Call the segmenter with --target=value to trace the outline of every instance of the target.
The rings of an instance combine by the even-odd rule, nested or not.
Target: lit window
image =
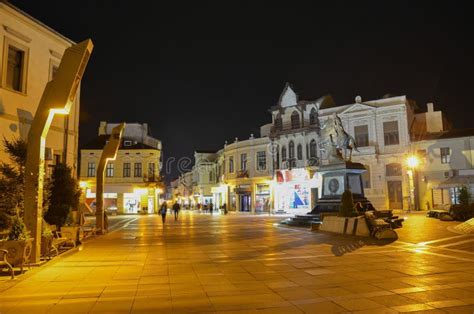
[[[257,152],[257,170],[266,170],[266,155],[265,151],[261,151]]]
[[[150,178],[154,178],[155,174],[155,163],[149,163],[148,166],[148,177]]]
[[[132,146],[132,141],[130,140],[124,140],[124,146]]]
[[[384,144],[388,146],[389,145],[398,145],[399,143],[399,137],[398,122],[396,121],[392,121],[388,122],[384,122],[383,124],[384,138]]]
[[[89,162],[88,165],[87,172],[87,176],[90,177],[95,177],[96,173],[96,164],[93,162]]]
[[[355,126],[354,128],[354,132],[356,144],[359,147],[364,147],[369,146],[369,140],[368,125],[363,125],[359,126]]]
[[[107,163],[106,170],[106,177],[113,177],[114,175],[114,164],[112,162],[108,162],[110,163]]]
[[[443,147],[441,148],[440,149],[441,163],[444,164],[450,163],[450,148],[448,147]]]
[[[134,166],[134,177],[142,177],[142,163],[135,163]]]
[[[229,156],[229,173],[234,173],[234,159],[232,155],[230,158]]]
[[[128,162],[124,163],[123,164],[123,177],[130,177],[131,175],[131,164]]]
[[[247,155],[248,154],[245,153],[241,154],[240,162],[241,160],[240,166],[240,170],[244,171],[247,170]]]

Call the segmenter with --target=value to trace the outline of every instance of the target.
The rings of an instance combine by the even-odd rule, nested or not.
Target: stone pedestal
[[[339,207],[341,203],[341,199],[342,195],[345,190],[351,190],[354,199],[354,203],[361,202],[363,207],[365,207],[367,203],[370,203],[365,197],[363,188],[362,173],[366,171],[365,167],[360,163],[346,162],[342,162],[336,164],[324,165],[319,168],[319,171],[322,175],[322,197],[317,201],[316,205],[311,212],[311,214],[315,214],[334,213],[339,211]]]

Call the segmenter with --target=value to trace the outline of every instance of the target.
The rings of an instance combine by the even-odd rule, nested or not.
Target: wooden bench
[[[89,225],[83,225],[80,227],[80,231],[85,239],[87,237],[91,235],[92,235],[96,236],[97,230],[96,226],[91,224],[87,224]]]
[[[60,255],[59,254],[59,250],[61,247],[62,246],[69,242],[69,241],[68,237],[63,237],[60,231],[53,231],[52,250],[54,250],[56,252],[56,256]]]
[[[382,218],[378,218],[374,210],[365,212],[365,217],[370,231],[370,235],[378,239],[389,238],[397,238],[395,231],[393,231],[391,223]]]
[[[0,270],[4,270],[2,269],[7,268],[10,270],[11,275],[11,279],[14,279],[14,271],[12,266],[7,260],[8,251],[3,249],[0,249]]]

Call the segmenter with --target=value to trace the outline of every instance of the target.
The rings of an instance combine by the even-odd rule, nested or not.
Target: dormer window
[[[312,108],[310,114],[310,125],[317,125],[318,123],[318,118],[317,113],[315,108]]]
[[[124,146],[132,146],[132,141],[130,140],[124,140]]]
[[[300,128],[300,117],[298,112],[296,111],[294,111],[291,116],[291,127],[292,129],[296,129]]]
[[[275,119],[274,125],[275,123],[275,128],[278,130],[282,130],[282,119],[280,114],[278,114]]]

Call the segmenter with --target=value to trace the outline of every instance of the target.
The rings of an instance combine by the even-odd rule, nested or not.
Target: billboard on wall
[[[299,169],[283,170],[277,170],[276,174],[277,182],[279,183],[297,181],[308,180],[309,178],[307,170],[302,168],[297,168]]]

